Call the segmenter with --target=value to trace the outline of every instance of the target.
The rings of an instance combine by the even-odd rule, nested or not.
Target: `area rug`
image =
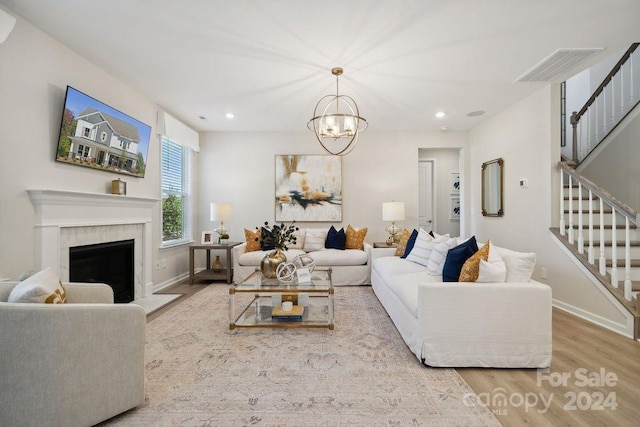
[[[422,365],[408,349],[370,287],[341,287],[336,289],[336,314],[335,329],[237,329],[230,331],[228,327],[228,290],[226,286],[209,286],[147,324],[146,355],[146,397],[144,405],[108,421],[104,425],[131,426],[347,426],[393,425],[490,426],[500,425],[487,408],[469,405],[475,395],[454,369],[429,368]]]

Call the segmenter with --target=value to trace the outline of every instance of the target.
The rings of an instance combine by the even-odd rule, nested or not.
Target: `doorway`
[[[419,178],[418,219],[418,226],[428,232],[433,231],[435,227],[434,220],[434,206],[435,202],[434,193],[435,193],[434,188],[435,181],[434,177],[435,163],[436,163],[435,159],[426,159],[424,160],[419,160]]]
[[[419,170],[418,189],[418,225],[426,231],[431,231],[442,235],[447,233],[452,237],[461,235],[461,221],[465,214],[461,211],[463,190],[462,185],[462,151],[458,148],[420,148],[418,159]]]

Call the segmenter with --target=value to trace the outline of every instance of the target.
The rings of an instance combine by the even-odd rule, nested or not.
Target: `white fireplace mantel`
[[[152,287],[152,218],[159,199],[126,196],[106,194],[44,189],[27,190],[35,209],[35,237],[36,267],[40,269],[50,267],[60,275],[62,256],[68,257],[67,253],[61,253],[61,230],[65,228],[78,227],[88,227],[142,225],[142,258],[141,275],[142,289],[137,290],[136,298],[145,296]]]

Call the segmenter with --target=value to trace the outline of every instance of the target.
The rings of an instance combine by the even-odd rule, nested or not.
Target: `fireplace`
[[[134,300],[134,240],[120,241],[69,247],[69,281],[74,282],[105,283],[113,288],[115,303],[127,303]]]
[[[160,200],[140,197],[58,190],[28,190],[35,212],[35,268],[40,269],[50,267],[55,271],[63,282],[71,280],[69,269],[69,248],[127,240],[134,240],[134,300],[152,295],[154,288],[152,280],[153,227],[152,218]]]

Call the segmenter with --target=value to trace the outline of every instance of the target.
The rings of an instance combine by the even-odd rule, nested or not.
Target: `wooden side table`
[[[192,285],[195,279],[209,280],[213,281],[218,280],[225,280],[229,285],[232,281],[232,248],[242,243],[240,242],[229,242],[225,244],[191,245],[189,247],[189,283]],[[211,250],[222,250],[226,251],[226,267],[220,272],[214,272],[211,268]],[[195,274],[195,263],[194,259],[196,250],[206,250],[206,269]]]
[[[389,245],[385,242],[374,242],[373,245],[374,248],[397,248],[398,244],[396,243]]]

